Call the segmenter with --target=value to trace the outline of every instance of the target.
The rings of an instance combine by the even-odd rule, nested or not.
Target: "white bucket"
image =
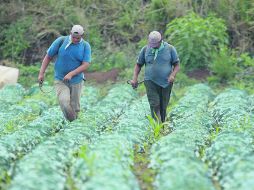
[[[9,84],[16,84],[18,80],[19,72],[20,71],[16,68],[9,67],[3,66],[0,65],[0,87],[1,89],[4,85]]]

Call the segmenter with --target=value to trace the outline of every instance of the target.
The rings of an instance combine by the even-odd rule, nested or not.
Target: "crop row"
[[[153,131],[149,124],[147,117],[149,111],[149,107],[146,96],[133,102],[132,106],[121,116],[120,116],[118,124],[114,128],[115,130],[101,136],[93,141],[90,145],[82,148],[78,159],[74,159],[71,169],[71,176],[75,183],[75,187],[80,190],[87,189],[98,189],[110,190],[119,189],[119,187],[124,190],[135,190],[139,189],[138,182],[131,170],[131,168],[134,164],[134,146],[146,142]]]
[[[0,112],[4,112],[4,111],[8,110],[8,108],[12,105],[16,104],[20,101],[22,100],[25,95],[25,90],[21,85],[17,84],[18,85],[8,85],[4,87],[4,88],[0,90]]]
[[[42,114],[43,111],[48,109],[54,105],[55,105],[55,100],[54,93],[48,93],[47,96],[41,93],[38,86],[31,87],[31,88],[25,91],[20,85],[10,85],[0,90],[0,103],[1,107],[0,118],[0,137],[4,135],[12,133],[17,130],[25,126],[30,122],[35,119]],[[5,96],[8,96],[7,100],[5,100]]]
[[[248,94],[243,91],[231,89],[229,89],[217,96],[212,103],[210,111],[220,128],[220,132],[213,141],[210,147],[206,149],[205,158],[206,160],[220,184],[225,190],[246,190],[254,186],[254,167],[253,162],[254,158],[253,148],[254,115],[252,111],[253,107],[250,107],[251,103],[251,98],[248,98]]]
[[[43,112],[41,116],[29,123],[24,127],[18,130],[13,133],[0,137],[0,179],[4,179],[6,175],[11,175],[12,171],[12,166],[15,165],[15,161],[22,157],[24,155],[31,151],[35,146],[42,142],[50,136],[54,135],[56,133],[65,126],[66,122],[63,118],[62,113],[59,107],[53,107]],[[96,97],[96,94],[91,94],[90,97]],[[90,101],[93,102],[95,101]]]
[[[79,119],[71,123],[54,136],[39,144],[32,152],[28,154],[17,164],[9,189],[13,190],[22,189],[35,189],[39,186],[41,190],[59,189],[64,189],[67,178],[67,167],[72,157],[72,153],[76,151],[80,146],[89,144],[92,139],[98,137],[98,131],[102,132],[101,123],[107,123],[117,115],[123,112],[123,108],[128,106],[129,102],[135,97],[132,90],[124,86],[119,86],[112,89],[104,99],[93,106],[85,112],[81,114]],[[102,108],[106,106],[111,109]]]
[[[151,153],[151,160],[150,167],[154,168],[157,172],[157,175],[154,183],[155,189],[162,190],[166,189],[171,190],[177,189],[186,190],[194,189],[205,190],[213,190],[214,187],[209,177],[209,174],[206,165],[196,156],[201,156],[200,147],[204,146],[209,135],[209,131],[211,130],[213,122],[207,111],[208,103],[213,99],[213,92],[208,86],[200,84],[193,86],[187,90],[184,97],[180,99],[178,103],[171,113],[171,117],[173,130],[170,134],[162,138],[152,146]]]

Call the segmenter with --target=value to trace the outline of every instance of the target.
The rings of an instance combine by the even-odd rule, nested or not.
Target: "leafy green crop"
[[[97,138],[88,146],[84,150],[81,149],[80,158],[76,160],[71,168],[71,175],[78,189],[101,189],[102,185],[104,190],[118,189],[121,185],[121,189],[140,189],[137,181],[133,173],[131,172],[130,167],[134,165],[133,155],[134,145],[137,144],[141,145],[148,140],[148,136],[153,132],[146,117],[149,112],[149,108],[146,96],[133,102],[132,106],[122,115],[120,116],[118,124],[114,125],[114,130],[110,133],[104,134]]]
[[[110,123],[115,118],[122,114],[124,109],[134,98],[136,94],[134,92],[128,85],[118,85],[110,90],[106,97],[95,105],[90,107],[91,109],[79,115],[79,119],[64,127],[62,131],[61,131],[51,138],[43,142],[30,154],[26,155],[19,164],[9,188],[13,190],[22,188],[29,189],[37,188],[39,183],[41,189],[64,189],[66,180],[66,175],[65,171],[67,166],[70,162],[73,151],[77,150],[79,146],[88,144],[92,139],[97,137]],[[35,164],[37,167],[33,168]],[[94,92],[92,89],[90,92]],[[29,181],[25,180],[29,178]]]
[[[213,141],[210,147],[205,151],[205,159],[214,172],[216,181],[217,179],[224,190],[243,190],[248,189],[254,185],[253,179],[254,175],[253,159],[254,157],[253,148],[253,137],[254,115],[249,107],[251,103],[246,92],[233,89],[228,89],[217,96],[211,104],[210,111],[217,123],[220,127],[221,131]]]
[[[59,106],[56,106],[51,108],[44,111],[41,116],[31,122],[24,123],[25,126],[11,134],[6,135],[0,138],[0,179],[5,178],[7,172],[10,168],[14,161],[18,160],[29,152],[34,149],[34,147],[45,140],[50,136],[54,135],[67,125],[66,124]],[[81,100],[81,102],[85,102],[88,104],[95,102],[94,98],[98,97],[94,90],[91,89],[87,91],[87,93],[91,92],[93,94],[86,94],[91,101],[87,102],[85,100]],[[80,99],[86,98],[85,96]],[[85,105],[89,107],[91,105]]]
[[[24,98],[25,94],[25,89],[19,84],[15,84],[17,85],[8,85],[4,86],[4,88],[0,90],[0,112],[7,111],[10,106],[16,104]]]
[[[172,110],[171,115],[173,123],[171,124],[174,129],[170,134],[162,138],[152,146],[151,162],[150,167],[154,168],[158,172],[155,181],[155,188],[163,190],[164,189],[197,189],[201,190],[214,189],[212,182],[208,177],[208,172],[206,166],[196,157],[199,156],[199,148],[204,146],[213,122],[207,111],[207,106],[213,97],[213,93],[209,87],[202,84],[197,84],[188,89],[184,97],[180,99],[178,105]]]

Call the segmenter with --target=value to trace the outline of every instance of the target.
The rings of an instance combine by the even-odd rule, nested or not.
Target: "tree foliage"
[[[229,36],[229,46],[241,52],[253,52],[254,46],[253,37],[254,39],[254,2],[251,0],[155,0],[103,0],[60,0],[56,2],[53,0],[43,0],[39,1],[33,0],[2,0],[0,7],[0,59],[8,59],[26,64],[33,64],[41,60],[44,55],[48,47],[56,37],[68,34],[73,24],[81,24],[86,28],[85,37],[91,44],[94,51],[103,52],[104,57],[98,56],[99,52],[94,55],[95,60],[102,59],[116,49],[121,52],[129,51],[128,54],[132,54],[132,60],[135,60],[138,44],[145,41],[147,34],[152,30],[158,30],[164,33],[167,29],[167,24],[173,22],[177,22],[173,19],[185,17],[191,12],[195,13],[205,20],[209,20],[209,22],[217,22],[208,19],[211,13],[216,15],[216,18],[224,19],[227,33]],[[137,45],[132,49],[125,50],[126,47],[133,43]],[[196,23],[197,31],[203,29]],[[202,36],[206,33],[202,31]],[[101,63],[103,69],[104,63]],[[208,33],[206,35],[210,37]]]
[[[183,65],[189,69],[207,67],[211,59],[211,54],[217,51],[218,46],[221,45],[227,44],[228,38],[226,31],[226,27],[223,20],[217,18],[213,16],[208,16],[207,18],[203,18],[193,13],[191,13],[183,17],[174,20],[167,25],[167,29],[165,33],[167,36],[168,41],[172,43],[177,49]]]

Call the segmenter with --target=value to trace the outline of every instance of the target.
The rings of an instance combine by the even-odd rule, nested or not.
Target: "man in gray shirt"
[[[166,109],[168,105],[171,91],[176,75],[180,68],[179,65],[179,59],[176,50],[173,46],[162,40],[161,34],[157,31],[152,31],[148,37],[148,45],[143,47],[138,57],[137,62],[134,68],[133,78],[131,82],[133,88],[136,88],[138,83],[138,76],[140,72],[143,65],[145,65],[145,74],[144,78],[147,95],[150,106],[152,117],[156,120],[156,116],[160,122],[165,122],[166,113]]]

